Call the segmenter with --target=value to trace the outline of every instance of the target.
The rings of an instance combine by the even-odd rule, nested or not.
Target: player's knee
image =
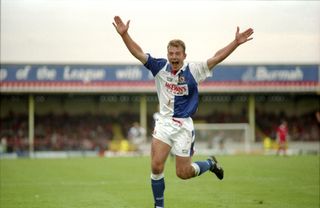
[[[159,174],[163,172],[164,170],[164,164],[156,162],[152,162],[152,168],[151,166],[152,172],[152,173],[157,174]]]
[[[154,168],[152,168],[152,173],[157,174],[159,174],[163,172],[163,169],[156,167]]]
[[[179,177],[181,179],[185,180],[191,178],[192,176],[189,172],[183,169],[177,169],[176,172],[177,177]]]

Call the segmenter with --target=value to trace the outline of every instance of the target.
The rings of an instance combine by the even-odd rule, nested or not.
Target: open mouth
[[[177,61],[171,61],[171,64],[174,66],[178,66],[179,64],[179,62]]]

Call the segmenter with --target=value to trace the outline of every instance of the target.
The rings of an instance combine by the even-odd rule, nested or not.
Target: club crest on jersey
[[[180,84],[187,82],[186,81],[184,76],[180,76],[178,82]]]

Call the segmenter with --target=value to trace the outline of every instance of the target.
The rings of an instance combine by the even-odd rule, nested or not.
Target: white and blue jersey
[[[181,69],[175,74],[172,71],[170,63],[165,59],[160,59],[154,58],[148,53],[148,59],[144,66],[151,71],[155,79],[156,88],[159,101],[159,111],[161,115],[167,117],[182,118],[186,118],[190,117],[197,111],[198,105],[198,84],[202,81],[211,76],[211,73],[208,67],[206,62],[198,63],[185,63]]]

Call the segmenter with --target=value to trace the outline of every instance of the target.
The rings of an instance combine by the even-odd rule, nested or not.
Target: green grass
[[[150,182],[149,157],[134,157],[132,158],[83,158],[61,159],[32,159],[0,160],[0,208],[6,208],[45,208],[128,208],[151,208],[153,203]],[[180,180],[175,175],[174,162],[169,159],[166,165],[165,178],[166,182],[165,203],[167,208],[264,208],[319,208],[319,156],[297,156],[287,157],[265,156],[220,156],[219,159],[225,170],[225,180],[219,181],[209,172],[199,177],[188,180]]]

